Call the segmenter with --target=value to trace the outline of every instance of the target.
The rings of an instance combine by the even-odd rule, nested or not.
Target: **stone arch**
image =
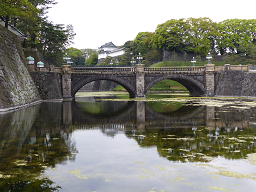
[[[166,79],[170,79],[178,82],[188,89],[189,93],[190,91],[190,96],[202,96],[206,94],[206,90],[204,85],[202,83],[195,79],[191,77],[183,75],[184,74],[169,74],[171,75],[167,75],[157,78],[156,78],[152,81],[148,83],[145,87],[145,93],[154,85],[159,82]]]
[[[96,75],[86,76],[80,81],[71,87],[71,96],[74,97],[78,90],[84,86],[85,85],[93,81],[100,80],[107,80],[112,81],[124,87],[128,92],[130,96],[130,98],[134,98],[136,94],[135,88],[133,87],[124,80],[115,76],[106,75],[102,74],[103,75]]]

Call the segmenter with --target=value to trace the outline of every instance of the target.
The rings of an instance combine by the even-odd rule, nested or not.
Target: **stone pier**
[[[206,65],[205,65],[206,81],[206,96],[214,96],[215,94],[214,79],[215,65],[213,64],[208,64]]]

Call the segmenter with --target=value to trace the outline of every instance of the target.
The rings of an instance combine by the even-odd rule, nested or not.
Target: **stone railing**
[[[71,67],[71,73],[132,73],[136,71],[136,67]],[[147,73],[153,73],[174,72],[205,72],[205,67],[207,66],[189,66],[169,67],[146,67],[140,66],[141,70],[146,72]],[[222,71],[226,70],[243,71],[254,71],[256,70],[256,66],[248,65],[234,65],[226,64],[223,66],[216,66],[213,64],[211,64],[214,70],[212,71]],[[52,66],[48,67],[35,67],[35,71],[40,72],[51,72],[62,73],[63,67],[57,67]]]
[[[224,70],[224,66],[216,66],[214,67],[215,71],[223,71]]]
[[[215,71],[222,70],[226,70],[241,71],[249,71],[250,69],[250,65],[234,65],[226,64],[223,66],[219,66],[215,66]],[[220,67],[221,67],[223,68],[221,69]],[[217,67],[219,68],[216,68]]]
[[[239,66],[238,64],[238,66],[232,65],[230,65],[230,70],[243,71],[249,71],[249,66],[247,65],[243,65]]]
[[[185,66],[183,67],[145,67],[145,69],[143,70],[150,72],[162,72],[177,71],[194,71],[192,72],[199,71],[197,72],[201,71],[205,71],[205,67],[201,66],[195,66],[193,67]]]
[[[103,73],[101,72],[108,73],[112,73],[129,72],[134,72],[135,70],[135,68],[133,67],[72,67],[72,72],[77,73]]]
[[[50,70],[51,72],[50,67],[36,67],[36,71],[41,72],[50,72]]]
[[[54,70],[54,72],[58,73],[62,73],[62,67],[55,67]]]

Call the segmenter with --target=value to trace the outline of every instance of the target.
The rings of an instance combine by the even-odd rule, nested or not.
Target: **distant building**
[[[112,43],[113,42],[110,42],[105,44],[100,47],[99,48],[98,59],[104,59],[109,56],[110,57],[114,57],[123,55],[125,52],[126,47],[125,49],[125,47],[121,48],[120,48]]]

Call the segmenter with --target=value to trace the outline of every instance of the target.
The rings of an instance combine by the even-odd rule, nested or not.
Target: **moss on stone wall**
[[[25,105],[37,101],[41,99],[38,91],[33,80],[30,75],[26,67],[26,59],[21,45],[20,38],[0,25],[0,109],[15,107]]]

